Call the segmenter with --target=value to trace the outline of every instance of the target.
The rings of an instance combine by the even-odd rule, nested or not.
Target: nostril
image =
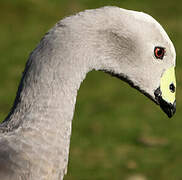
[[[173,94],[175,91],[175,86],[172,82],[169,87],[170,90]]]

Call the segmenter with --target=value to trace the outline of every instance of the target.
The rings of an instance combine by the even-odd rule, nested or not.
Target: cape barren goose
[[[174,47],[168,36],[159,23],[150,16],[144,13],[123,9],[116,7],[105,7],[100,9],[88,10],[66,18],[58,22],[43,38],[28,59],[16,96],[13,107],[7,117],[0,126],[0,180],[62,180],[67,170],[68,157],[71,132],[71,127],[77,92],[88,71],[95,70],[101,70],[119,78],[127,82],[133,87],[137,89],[148,97],[161,107],[164,112],[170,117],[175,113],[176,107],[175,94],[176,84],[174,71],[176,55]]]

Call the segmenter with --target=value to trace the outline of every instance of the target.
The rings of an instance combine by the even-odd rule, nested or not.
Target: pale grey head
[[[67,26],[72,26],[72,30],[75,38],[80,38],[79,42],[84,44],[79,50],[87,53],[89,61],[90,69],[102,70],[111,74],[124,80],[150,98],[155,102],[160,105],[170,118],[175,112],[176,107],[175,94],[176,84],[174,70],[176,58],[175,49],[167,34],[159,23],[149,15],[144,13],[113,7],[105,7],[105,8],[94,10],[89,10],[70,18],[67,18],[61,22]],[[168,74],[163,79],[162,78],[164,74]],[[169,76],[173,77],[169,81]],[[163,93],[161,89],[163,89]]]

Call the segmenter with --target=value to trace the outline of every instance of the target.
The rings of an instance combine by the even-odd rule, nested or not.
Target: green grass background
[[[66,16],[80,11],[85,9],[96,8],[107,5],[113,5],[135,10],[147,12],[157,19],[163,26],[174,43],[177,53],[177,113],[172,119],[168,119],[166,115],[155,104],[123,82],[119,80],[101,72],[90,72],[87,76],[86,80],[83,82],[79,91],[73,123],[73,128],[71,141],[69,167],[65,180],[124,180],[139,175],[148,180],[182,180],[182,97],[180,94],[182,90],[182,53],[181,49],[182,41],[182,4],[180,0],[157,0],[84,0],[0,0],[0,122],[4,119],[12,105],[20,78],[26,61],[30,53],[42,37],[57,21]]]

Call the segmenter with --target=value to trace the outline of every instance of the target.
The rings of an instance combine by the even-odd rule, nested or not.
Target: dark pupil
[[[157,56],[160,56],[158,57],[162,56],[163,52],[164,51],[160,48],[158,48],[157,51]]]
[[[163,59],[164,53],[165,53],[164,48],[160,47],[155,47],[154,52],[156,58],[159,59]]]
[[[176,92],[175,91],[175,87],[173,83],[171,84],[170,84],[169,88],[172,93]]]

